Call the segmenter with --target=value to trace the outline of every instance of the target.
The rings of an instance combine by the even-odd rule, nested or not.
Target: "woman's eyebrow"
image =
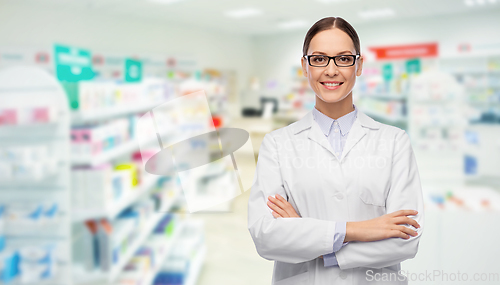
[[[346,53],[352,54],[352,52],[347,50],[345,51],[343,51],[336,54],[338,55]],[[327,55],[326,53],[319,51],[315,51],[311,54],[313,54],[317,53],[318,54]]]

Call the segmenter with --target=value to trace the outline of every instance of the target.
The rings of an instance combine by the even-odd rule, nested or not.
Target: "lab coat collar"
[[[377,122],[358,109],[357,117],[353,124],[345,144],[341,157],[336,157],[341,161],[349,152],[367,133],[367,128],[374,129],[379,129],[381,124]],[[293,131],[295,135],[307,129],[311,129],[308,133],[308,138],[316,142],[336,156],[331,146],[318,124],[314,122],[313,115],[311,110],[301,119],[295,123]]]
[[[362,126],[366,128],[375,129],[379,129],[381,124],[370,117],[363,112],[359,109],[357,109],[357,117],[353,126],[353,128],[357,121],[361,126]],[[303,118],[296,122],[293,128],[293,134],[297,134],[313,126],[314,121],[312,111],[311,109]]]

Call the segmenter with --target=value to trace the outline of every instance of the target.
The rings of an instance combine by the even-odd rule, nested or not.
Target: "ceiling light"
[[[361,11],[358,13],[359,17],[364,18],[370,18],[368,19],[374,18],[378,18],[389,17],[395,15],[395,11],[393,9],[389,8],[381,8],[383,9],[379,9],[371,10]]]
[[[493,4],[497,3],[497,0],[464,0],[465,5],[471,7],[477,5],[478,5]]]
[[[290,20],[292,21],[283,22],[278,24],[278,27],[284,29],[290,29],[301,28],[307,26],[307,22],[304,20]]]
[[[243,18],[255,16],[262,14],[262,11],[254,8],[245,8],[243,9],[242,9],[227,11],[224,13],[227,17],[236,18]]]

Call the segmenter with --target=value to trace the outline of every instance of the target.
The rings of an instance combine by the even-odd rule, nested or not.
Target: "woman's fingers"
[[[414,215],[418,214],[418,211],[412,210],[400,210],[392,213],[393,217],[403,216]]]
[[[274,211],[273,210],[272,215],[276,218],[278,218],[283,217],[277,213]]]
[[[268,200],[267,204],[272,210],[276,212],[280,215],[284,217],[286,216],[286,212],[281,208],[277,205],[276,206],[273,202],[269,201]]]
[[[397,226],[396,229],[408,235],[415,236],[418,234],[417,232],[407,227],[403,226]]]
[[[397,217],[393,220],[395,224],[406,224],[414,226],[416,228],[420,228],[420,225],[413,219],[408,217],[402,216],[404,217]]]
[[[276,195],[277,197],[281,197],[281,199],[272,197],[273,196],[269,196],[269,200],[281,208],[284,209],[286,208],[286,204],[284,203],[288,203],[287,201],[282,198],[282,197],[277,194]]]
[[[408,235],[401,231],[397,230],[392,230],[392,237],[397,237],[405,239],[409,239],[409,235]]]
[[[297,213],[292,205],[284,198],[278,194],[276,194],[276,198],[275,198],[271,196],[268,197],[268,204],[272,209],[276,209],[270,206],[274,206],[277,207],[276,210],[283,217],[291,218],[292,217],[300,217]]]
[[[291,216],[291,212],[289,211],[291,206],[288,202],[289,201],[284,200],[282,197],[277,194],[275,195],[280,198],[281,198],[281,200],[273,197],[271,196],[269,196],[269,201],[276,205],[277,206],[284,211],[287,215],[287,216]]]

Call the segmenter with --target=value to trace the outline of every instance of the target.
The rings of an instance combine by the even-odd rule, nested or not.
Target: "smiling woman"
[[[307,33],[304,41],[303,50],[303,55],[301,62],[304,75],[307,77],[311,87],[317,96],[316,104],[316,108],[323,113],[327,115],[334,115],[328,111],[328,103],[337,103],[335,112],[346,114],[353,110],[352,101],[352,91],[356,81],[356,77],[361,75],[363,62],[363,58],[360,54],[360,40],[355,30],[350,24],[340,17],[335,18],[331,17],[320,20]],[[332,57],[335,64],[331,64],[330,60]]]
[[[401,129],[375,121],[353,105],[352,91],[357,77],[362,74],[363,57],[360,53],[360,40],[351,25],[340,17],[329,17],[316,22],[310,29],[305,38],[301,60],[303,72],[316,95],[316,107],[295,123],[267,134],[261,144],[254,181],[251,190],[248,207],[248,228],[260,257],[275,261],[272,283],[276,285],[313,284],[372,284],[367,278],[367,272],[392,274],[395,278],[382,284],[407,284],[406,278],[400,274],[401,262],[416,255],[424,223],[423,198],[418,170],[408,135]]]

